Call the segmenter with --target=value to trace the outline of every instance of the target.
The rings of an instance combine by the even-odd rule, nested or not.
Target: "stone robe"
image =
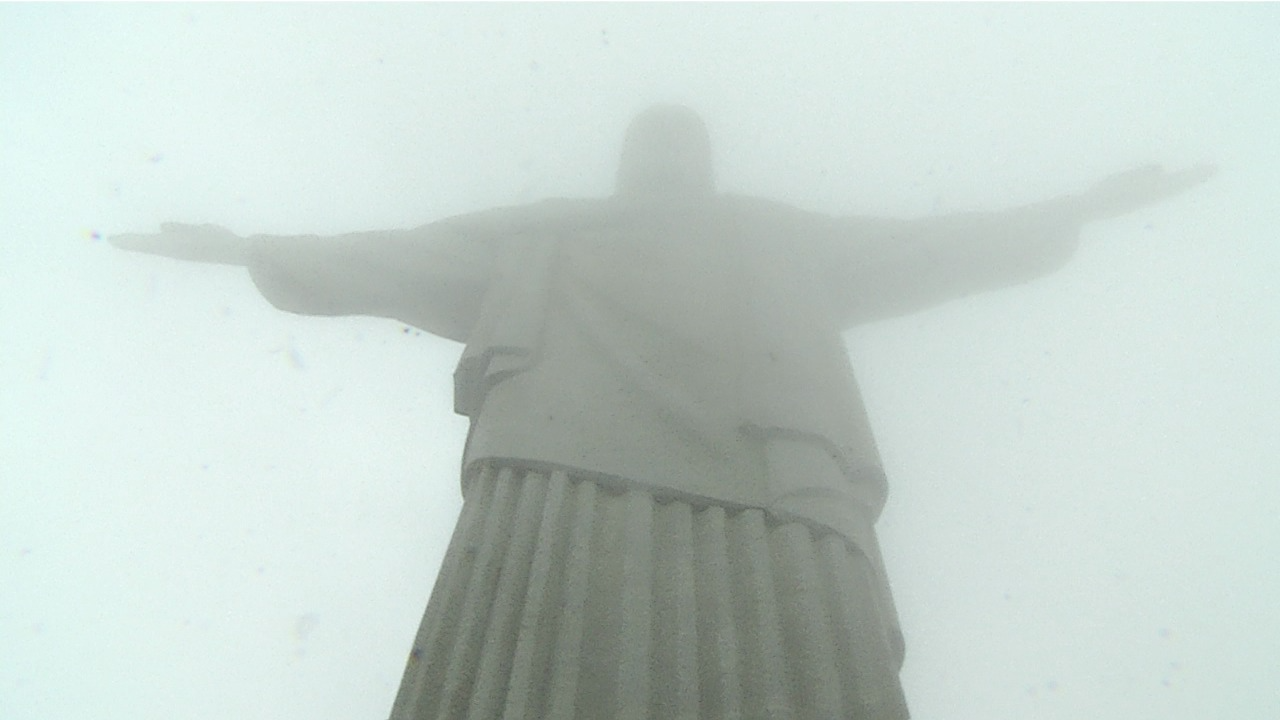
[[[556,200],[459,216],[410,230],[351,234],[329,238],[258,236],[250,269],[255,283],[274,306],[301,314],[386,316],[466,345],[455,376],[455,410],[472,418],[462,478],[480,461],[493,460],[544,470],[564,469],[605,482],[630,483],[691,503],[753,508],[834,530],[863,550],[880,573],[879,593],[892,627],[885,629],[900,656],[903,646],[872,525],[886,502],[886,480],[840,332],[851,326],[924,308],[952,298],[1029,280],[1057,268],[1074,250],[1076,230],[1057,228],[1035,209],[996,214],[975,213],[912,221],[830,217],[755,198],[722,195],[696,199]]]

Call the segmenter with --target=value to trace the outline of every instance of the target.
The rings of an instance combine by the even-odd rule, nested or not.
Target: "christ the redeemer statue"
[[[454,217],[417,228],[326,237],[236,236],[216,226],[165,225],[160,234],[116,236],[119,247],[183,259],[246,266],[261,293],[279,309],[311,315],[366,315],[392,318],[466,345],[455,374],[455,410],[472,421],[462,464],[463,509],[416,639],[391,714],[392,720],[780,718],[898,720],[908,715],[898,675],[905,649],[873,527],[886,499],[886,480],[840,332],[860,323],[920,310],[960,296],[1025,282],[1059,268],[1074,252],[1082,223],[1120,215],[1191,187],[1209,176],[1204,167],[1171,174],[1150,167],[1113,176],[1083,193],[998,213],[966,213],[914,220],[825,216],[767,200],[716,193],[707,131],[694,111],[660,105],[638,115],[625,136],[615,195],[604,199],[554,200]]]

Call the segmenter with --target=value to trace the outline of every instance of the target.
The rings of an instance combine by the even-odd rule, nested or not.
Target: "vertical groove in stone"
[[[799,699],[797,703],[804,717],[820,720],[845,716],[841,706],[840,683],[827,608],[822,600],[825,593],[813,553],[813,539],[810,529],[797,523],[783,523],[770,534],[777,554],[775,565],[779,574],[786,578],[786,594],[782,599],[790,608],[784,617],[789,642],[788,655],[794,659],[790,667]]]
[[[859,551],[851,549],[843,539],[830,534],[819,545],[833,583],[831,612],[837,624],[837,635],[842,640],[841,664],[845,669],[846,704],[860,716],[872,717],[877,708],[884,705],[884,694],[890,684],[896,688],[900,687],[895,678],[884,677],[889,654],[888,645],[874,614],[869,614],[866,608],[874,608],[877,601],[869,580],[869,573],[875,572]]]
[[[734,620],[734,600],[728,553],[725,512],[724,508],[713,506],[699,512],[695,530],[698,563],[701,571],[699,579],[700,623],[703,629],[698,635],[700,660],[702,668],[702,696],[710,717],[739,718],[742,713],[741,685],[737,624]]]
[[[673,604],[674,627],[665,628],[660,631],[674,633],[669,642],[674,648],[674,665],[670,670],[674,677],[670,691],[672,695],[671,702],[675,718],[694,720],[698,718],[700,693],[698,671],[698,654],[699,640],[697,626],[697,580],[695,569],[692,508],[686,503],[674,502],[664,509],[670,520],[671,546],[674,550],[671,565],[673,592],[669,595]]]
[[[561,623],[554,646],[550,676],[550,694],[546,718],[574,718],[577,701],[584,615],[591,564],[591,539],[594,521],[597,489],[594,482],[582,481],[572,485],[575,500],[572,517],[572,536],[568,556],[562,600]]]
[[[464,716],[468,697],[481,648],[495,585],[510,528],[507,523],[512,512],[511,507],[517,487],[512,478],[513,471],[504,468],[499,474],[492,507],[484,521],[483,537],[476,552],[475,565],[465,593],[464,607],[468,610],[462,616],[455,640],[448,659],[449,665],[442,683],[437,715],[440,720],[450,720]]]
[[[630,489],[624,497],[625,529],[623,538],[625,549],[620,615],[621,631],[617,680],[617,719],[622,720],[643,720],[649,716],[652,631],[651,615],[654,601],[653,584],[653,499],[646,493]]]
[[[470,553],[476,546],[484,526],[483,509],[488,508],[495,488],[496,470],[484,468],[477,480],[473,496],[465,503],[449,545],[412,648],[406,671],[391,712],[392,720],[408,719],[429,711],[434,698],[427,693],[429,689],[438,687],[447,663],[447,655],[443,652],[459,614],[463,610],[453,589],[459,584],[467,582],[472,568]]]
[[[566,495],[569,490],[569,479],[562,470],[551,474],[529,576],[527,596],[521,617],[513,655],[508,702],[503,715],[504,720],[531,720],[542,716],[538,701],[549,690],[541,680],[545,668],[540,663],[546,660],[544,651],[553,625],[554,608],[548,607],[555,595],[550,580],[555,574],[555,564],[564,560],[559,555],[563,509],[567,502]]]
[[[841,685],[844,705],[850,713],[857,712],[861,716],[857,688],[857,671],[854,656],[856,649],[853,645],[854,621],[847,605],[857,600],[847,596],[840,566],[848,561],[842,556],[845,551],[842,540],[830,534],[820,539],[818,548],[822,577],[826,586],[825,596],[828,600],[828,607],[832,624],[837,668],[844,681]]]
[[[785,658],[776,597],[772,575],[772,562],[763,510],[753,508],[741,512],[735,520],[737,540],[745,561],[745,587],[740,589],[748,596],[749,620],[747,627],[754,631],[755,637],[750,639],[749,652],[757,663],[751,675],[760,695],[760,707],[764,716],[774,720],[790,720],[794,715],[782,670],[787,667]]]
[[[494,597],[479,659],[467,717],[479,720],[499,717],[505,699],[518,623],[525,593],[511,592],[510,588],[527,588],[531,561],[545,502],[547,479],[542,473],[530,472],[518,480],[508,480],[516,485],[518,496],[515,514],[493,593]]]

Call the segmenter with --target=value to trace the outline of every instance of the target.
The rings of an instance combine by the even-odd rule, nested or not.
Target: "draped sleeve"
[[[1047,203],[1000,213],[966,213],[912,220],[853,217],[837,218],[816,234],[818,258],[834,304],[834,311],[842,327],[912,313],[963,296],[1024,283],[1056,270],[1070,258],[1078,244],[1079,224]]]
[[[476,322],[492,276],[500,236],[487,227],[482,216],[461,216],[412,229],[354,233],[329,237],[253,235],[248,266],[252,278],[262,295],[278,309],[305,315],[363,315],[391,318],[449,339],[465,343]]]

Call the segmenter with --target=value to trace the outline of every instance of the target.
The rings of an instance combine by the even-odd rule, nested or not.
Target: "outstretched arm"
[[[246,267],[262,295],[280,310],[309,315],[366,315],[393,318],[450,339],[465,341],[477,315],[491,272],[495,235],[463,218],[405,230],[354,233],[332,237],[255,235],[246,239],[216,225],[162,224],[160,233],[116,235],[108,241],[119,248],[182,260]]]
[[[846,218],[837,221],[830,236],[825,238],[826,272],[838,314],[844,326],[910,313],[970,294],[1017,285],[1052,272],[1063,265],[1075,251],[1081,227],[1088,222],[1114,218],[1175,195],[1207,180],[1215,170],[1210,166],[1198,166],[1171,174],[1154,165],[1112,175],[1082,192],[1000,212],[963,213],[913,220]]]

